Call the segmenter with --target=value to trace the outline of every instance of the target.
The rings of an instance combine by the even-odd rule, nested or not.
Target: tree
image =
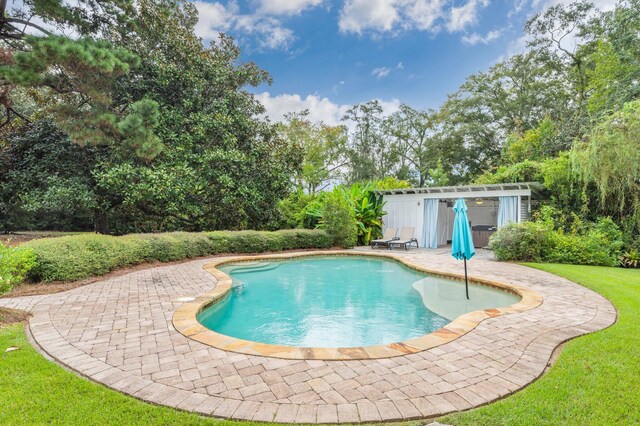
[[[516,163],[527,160],[541,160],[557,153],[555,143],[558,135],[558,131],[553,121],[546,116],[536,128],[527,130],[522,134],[514,132],[507,139],[504,150],[504,156],[509,162]]]
[[[207,48],[193,32],[199,16],[193,4],[170,0],[138,1],[127,19],[121,22],[99,14],[101,4],[96,3],[96,20],[112,25],[94,34],[100,39],[81,38],[68,46],[62,36],[42,37],[14,56],[23,58],[3,68],[5,75],[24,76],[33,64],[40,63],[33,87],[52,92],[57,78],[66,84],[66,76],[71,76],[70,93],[55,94],[54,102],[39,113],[53,115],[72,140],[88,147],[100,147],[102,154],[86,173],[93,183],[96,231],[116,233],[181,229],[195,230],[267,227],[277,213],[277,202],[289,191],[291,179],[302,160],[299,147],[279,138],[273,125],[261,118],[264,108],[245,87],[269,82],[268,74],[253,63],[240,63],[240,52],[233,40],[224,36]],[[92,69],[82,62],[73,64],[73,55],[61,55],[69,47],[82,55],[95,51],[99,61],[112,63],[114,72],[119,67],[122,72],[107,73],[99,67]],[[53,52],[38,62],[42,55],[34,43],[54,43]],[[90,71],[104,79],[92,88],[88,86]],[[127,70],[114,52],[122,52],[122,58],[133,58]],[[64,72],[53,76],[53,64]],[[86,50],[74,50],[81,41]],[[104,46],[99,55],[95,48]]]
[[[367,181],[388,176],[395,165],[395,154],[389,150],[389,144],[382,132],[383,110],[381,105],[376,99],[362,104],[358,104],[349,109],[341,120],[345,121],[350,120],[356,125],[354,131],[350,137],[347,152],[350,169],[348,178],[349,182]]]
[[[151,163],[143,162],[123,152],[112,162],[103,166],[96,175],[101,187],[122,201],[113,215],[124,215],[120,222],[137,224],[135,230],[178,229],[194,230],[217,229],[264,228],[277,216],[277,202],[289,191],[291,178],[301,163],[300,147],[278,137],[275,127],[260,117],[265,109],[245,87],[269,82],[269,75],[251,62],[243,63],[239,60],[240,52],[233,40],[223,35],[207,48],[193,32],[199,17],[193,3],[142,0],[139,4],[136,33],[123,42],[128,49],[143,58],[135,74],[121,80],[119,96],[126,99],[150,98],[159,103],[159,121],[155,132],[165,145],[162,153]]]
[[[524,54],[514,56],[493,66],[489,71],[470,76],[457,92],[449,96],[441,111],[443,123],[442,132],[445,144],[458,155],[458,175],[473,177],[500,163],[502,150],[508,136],[515,132],[520,134],[537,127],[546,116],[557,123],[559,128],[568,129],[568,134],[560,134],[555,138],[553,150],[557,152],[570,146],[573,135],[571,131],[573,125],[567,122],[573,119],[571,96],[567,91],[563,75],[549,65],[547,53],[535,50]]]
[[[96,34],[120,34],[119,38],[131,31],[133,23],[127,16],[134,14],[133,4],[129,1],[107,0],[91,0],[74,7],[60,1],[30,0],[25,2],[25,9],[12,11],[13,16],[8,15],[5,2],[0,3],[4,18],[0,22],[0,40],[2,50],[0,72],[0,102],[4,107],[3,126],[9,124],[14,117],[29,121],[15,106],[11,95],[16,86],[40,90],[47,99],[46,110],[70,136],[73,141],[81,145],[118,144],[131,149],[143,159],[152,160],[163,147],[153,133],[158,104],[148,99],[129,100],[117,97],[118,80],[139,65],[139,58],[127,49],[113,44],[108,40],[96,38]],[[77,33],[77,38],[56,34],[30,21],[35,16],[59,32],[65,31]],[[27,28],[37,31],[38,35],[27,35]]]
[[[596,47],[589,58],[591,62],[587,70],[589,99],[587,106],[590,116],[597,120],[600,116],[609,114],[614,111],[621,109],[624,104],[640,97],[640,21],[640,0],[628,0],[622,2],[613,10],[597,16],[591,22],[587,33],[589,41]]]
[[[347,135],[345,126],[329,126],[322,123],[311,123],[307,118],[309,114],[306,110],[300,113],[287,115],[285,123],[279,126],[280,131],[285,139],[293,145],[300,146],[305,154],[300,173],[296,178],[296,186],[304,190],[312,196],[328,187],[332,183],[338,182],[341,178],[348,163],[346,152]]]
[[[560,4],[552,6],[530,19],[525,25],[525,31],[534,38],[529,43],[530,47],[544,50],[558,64],[564,65],[557,70],[566,72],[567,80],[572,82],[578,95],[579,109],[583,106],[587,98],[586,56],[589,50],[575,40],[585,36],[590,15],[594,8],[594,4],[584,1],[577,1],[568,5]]]
[[[400,168],[410,168],[410,174],[416,174],[418,186],[423,187],[429,177],[429,171],[437,166],[439,160],[442,168],[442,161],[446,154],[442,149],[441,139],[438,130],[439,122],[436,113],[432,110],[420,111],[403,104],[398,111],[386,118],[383,122],[384,134],[393,141],[390,148],[400,160]]]
[[[44,120],[35,122],[14,133],[9,137],[7,145],[0,149],[0,231],[10,231],[30,229],[65,230],[91,230],[93,226],[93,217],[98,201],[94,180],[90,172],[104,152],[104,148],[90,147],[81,147],[71,142],[65,133],[61,131],[50,121]]]
[[[572,158],[573,164],[585,186],[586,191],[591,184],[597,189],[596,196],[599,201],[599,209],[602,213],[616,216],[620,219],[627,217],[632,218],[636,231],[640,228],[640,100],[626,103],[622,110],[605,117],[591,130],[587,139],[575,145],[572,151]]]

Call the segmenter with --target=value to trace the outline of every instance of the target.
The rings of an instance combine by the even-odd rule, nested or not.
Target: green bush
[[[357,237],[358,231],[356,226],[354,209],[340,191],[334,191],[325,197],[322,214],[322,221],[321,226],[330,236],[334,245],[347,248],[353,247],[357,242]]]
[[[229,252],[236,253],[258,253],[268,251],[278,251],[282,250],[282,246],[281,239],[277,233],[264,231],[237,231],[230,236],[229,243]]]
[[[547,253],[553,250],[556,244],[556,234],[551,226],[546,223],[536,222],[525,222],[520,224],[510,223],[499,228],[497,232],[491,236],[489,246],[494,252],[496,256],[499,260],[510,261],[531,261],[538,262],[543,261]]]
[[[0,294],[6,293],[12,289],[14,285],[23,281],[30,270],[35,266],[36,256],[32,250],[25,248],[16,247],[14,248],[5,246],[0,242]]]
[[[297,249],[324,248],[330,248],[333,244],[332,238],[330,237],[328,233],[321,230],[311,230],[294,229],[290,230],[283,230],[275,232],[279,234],[282,240],[282,250]]]
[[[574,232],[566,233],[561,229],[556,230],[551,222],[547,221],[539,222],[527,222],[519,224],[512,223],[502,227],[490,238],[490,247],[495,253],[498,260],[513,261],[523,261],[546,262],[588,265],[618,266],[623,244],[621,232],[615,223],[609,218],[601,218],[594,224],[580,224]]]
[[[226,253],[230,252],[230,247],[231,233],[226,231],[215,231],[207,234],[208,239],[211,243],[211,254],[215,254]]]
[[[205,233],[195,233],[179,232],[159,234],[132,234],[118,237],[95,234],[40,239],[25,243],[22,247],[35,254],[36,263],[27,276],[34,281],[70,281],[103,274],[121,267],[153,261],[172,261],[223,253],[254,253],[305,248],[327,248],[332,246],[332,239],[326,232],[318,230],[299,230],[270,232],[252,231],[220,231]]]

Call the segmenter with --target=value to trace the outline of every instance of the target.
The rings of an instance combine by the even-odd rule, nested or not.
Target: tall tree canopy
[[[61,3],[49,13],[48,2],[28,3],[31,12],[50,22],[75,29],[81,37],[75,39],[47,34],[38,37],[24,36],[0,76],[13,85],[50,96],[39,113],[52,117],[75,143],[105,147],[105,152],[90,169],[96,230],[121,232],[177,229],[262,228],[274,217],[276,202],[289,191],[289,184],[301,161],[301,151],[298,146],[280,138],[272,124],[260,118],[265,108],[244,88],[270,81],[268,74],[252,63],[240,63],[238,46],[224,34],[207,48],[193,31],[199,17],[193,3],[171,0],[140,0],[133,9],[125,2],[91,2],[85,18],[82,11]],[[128,11],[127,17],[114,17],[109,12],[115,8]],[[76,14],[85,19],[76,24]]]

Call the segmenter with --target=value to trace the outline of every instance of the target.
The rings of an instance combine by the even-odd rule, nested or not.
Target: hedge
[[[16,247],[9,247],[0,242],[0,295],[11,290],[15,284],[22,282],[29,272],[36,264],[36,256],[34,252],[28,248]]]
[[[71,281],[104,274],[119,268],[151,261],[172,261],[224,253],[257,253],[270,251],[274,252],[291,249],[328,248],[332,247],[332,238],[323,230],[305,230],[300,229],[270,232],[254,231],[220,231],[204,233],[194,233],[180,232],[157,234],[132,234],[119,237],[95,234],[91,234],[34,240],[20,246],[30,249],[36,256],[36,265],[28,272],[28,279],[32,281]]]

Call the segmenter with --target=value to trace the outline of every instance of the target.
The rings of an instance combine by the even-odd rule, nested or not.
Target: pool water
[[[465,298],[464,283],[415,271],[395,261],[380,258],[348,256],[315,256],[296,259],[238,263],[218,267],[233,278],[232,291],[221,301],[206,309],[198,315],[198,321],[206,327],[219,333],[241,339],[276,345],[308,347],[348,347],[386,344],[411,339],[439,329],[463,313],[483,309],[507,306],[517,302],[521,297],[497,289],[470,284],[470,302]]]

